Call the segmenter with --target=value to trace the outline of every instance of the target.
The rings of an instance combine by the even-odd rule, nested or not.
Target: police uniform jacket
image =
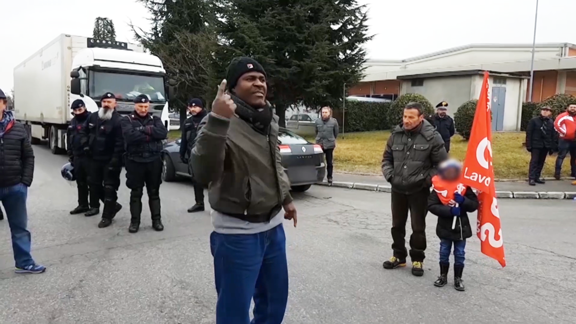
[[[126,148],[126,159],[138,162],[151,162],[160,157],[163,149],[163,142],[167,137],[168,132],[159,117],[148,114],[143,117],[134,112],[123,118],[121,122]]]

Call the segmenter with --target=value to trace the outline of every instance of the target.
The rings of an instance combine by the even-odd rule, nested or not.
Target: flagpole
[[[534,70],[535,48],[537,29],[538,14],[538,10],[539,0],[536,0],[536,7],[535,14],[534,27],[533,38],[532,49],[531,62],[530,75],[529,94],[528,99],[531,103],[533,100],[532,96],[533,94]]]

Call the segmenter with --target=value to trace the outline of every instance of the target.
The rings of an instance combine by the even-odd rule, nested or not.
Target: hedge
[[[567,107],[571,104],[576,104],[576,97],[568,94],[557,94],[545,100],[538,104],[538,110],[543,107],[547,106],[552,108],[552,114],[554,118],[561,113],[566,111]]]
[[[538,114],[539,110],[538,104],[537,103],[529,102],[524,102],[522,105],[521,126],[521,131],[525,131],[527,127],[528,123],[534,116]]]
[[[401,125],[403,117],[403,112],[406,105],[411,102],[416,102],[422,104],[424,111],[425,116],[428,117],[434,114],[434,109],[431,103],[423,96],[419,94],[408,93],[401,96],[396,99],[390,106],[390,111],[388,115],[388,124],[392,126]]]
[[[469,140],[478,100],[471,100],[466,102],[459,107],[454,115],[454,120],[457,132],[466,140]]]
[[[389,112],[390,103],[372,102],[363,102],[352,100],[346,100],[346,104],[344,117],[345,123],[345,132],[358,132],[371,131],[386,130],[390,128],[390,126],[387,121],[387,116]],[[342,125],[343,114],[341,108],[335,108],[332,116],[338,120],[339,125]]]

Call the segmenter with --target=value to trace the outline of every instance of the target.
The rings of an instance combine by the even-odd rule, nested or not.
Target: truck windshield
[[[118,101],[131,101],[141,94],[147,94],[151,102],[161,103],[166,101],[164,82],[162,76],[151,76],[132,74],[101,72],[94,71],[91,74],[89,85],[90,98],[98,99],[108,91],[114,93]]]

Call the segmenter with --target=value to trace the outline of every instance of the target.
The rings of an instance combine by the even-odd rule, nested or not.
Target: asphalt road
[[[435,288],[432,284],[437,275],[438,241],[435,235],[435,217],[429,215],[427,272],[423,278],[412,277],[409,268],[390,271],[382,269],[382,261],[390,256],[390,195],[386,194],[315,186],[309,192],[294,197],[300,216],[297,230],[286,222],[290,275],[290,297],[285,324],[468,323],[573,323],[576,315],[576,280],[572,272],[576,267],[576,201],[535,201],[503,200],[500,207],[509,266],[502,270],[498,264],[480,253],[477,239],[470,240],[467,250],[467,264],[464,274],[467,292],[457,292],[450,286]],[[165,231],[158,233],[152,230],[145,212],[140,233],[129,235],[128,191],[123,185],[120,190],[120,200],[125,206],[110,228],[97,229],[98,217],[71,216],[67,212],[75,206],[75,188],[60,178],[59,169],[66,158],[52,155],[45,148],[36,146],[36,170],[34,183],[29,193],[29,222],[33,237],[33,253],[36,260],[50,268],[42,275],[17,275],[13,273],[13,262],[7,221],[0,222],[0,323],[120,323],[125,324],[214,323],[215,295],[209,240],[211,226],[208,212],[194,215],[184,212],[193,203],[193,188],[187,183],[165,183],[161,189]]]

